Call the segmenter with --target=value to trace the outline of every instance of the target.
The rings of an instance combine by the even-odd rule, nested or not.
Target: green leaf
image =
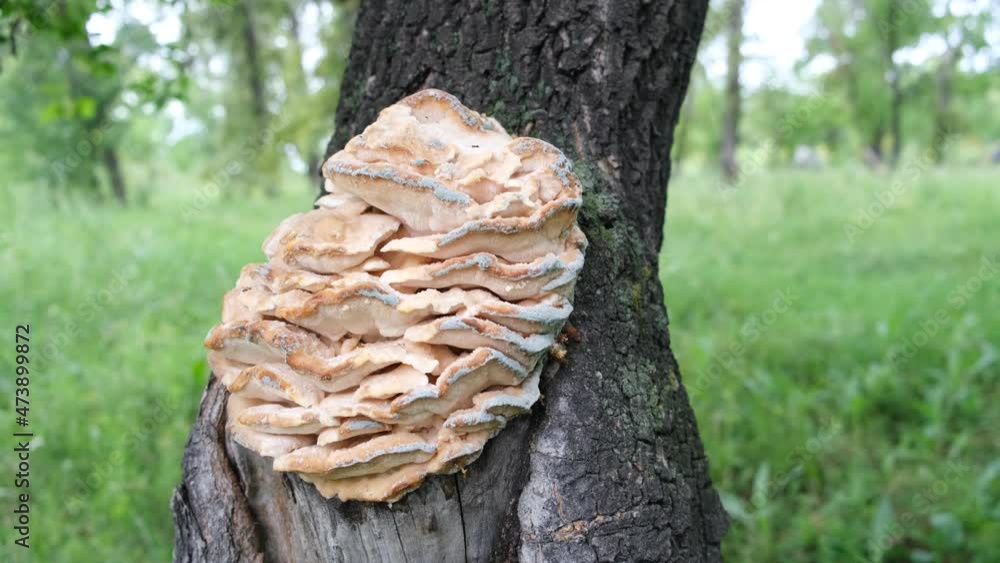
[[[870,545],[877,546],[882,546],[888,543],[895,520],[895,514],[889,496],[883,496],[874,514],[870,532]],[[873,559],[877,561],[881,560],[882,553],[878,552],[873,554]]]
[[[750,513],[745,503],[737,496],[729,492],[721,491],[719,493],[720,499],[727,514],[735,520],[745,522],[750,519]]]
[[[759,466],[753,481],[751,497],[752,503],[755,508],[762,509],[766,507],[769,501],[769,497],[771,493],[770,486],[770,471],[769,464],[766,462]]]
[[[41,112],[40,115],[40,119],[42,123],[49,123],[63,117],[63,104],[61,99],[57,99],[49,102]]]
[[[79,98],[76,102],[76,115],[83,119],[91,119],[96,113],[96,102],[94,98],[87,96]]]

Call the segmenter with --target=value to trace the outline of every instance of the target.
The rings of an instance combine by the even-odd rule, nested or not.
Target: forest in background
[[[98,201],[142,204],[154,193],[193,190],[215,197],[252,193],[272,195],[289,182],[315,188],[315,173],[331,132],[357,2],[353,0],[220,0],[58,1],[10,0],[0,8],[0,153],[8,184],[47,193],[54,200],[79,195]],[[722,171],[724,185],[738,185],[746,175],[766,168],[864,165],[873,169],[896,168],[904,157],[933,164],[986,164],[1000,159],[998,44],[1000,40],[995,0],[820,0],[804,29],[805,51],[792,70],[768,70],[768,61],[755,56],[755,45],[769,40],[744,31],[745,0],[722,0],[712,5],[700,48],[679,55],[698,57],[673,148],[674,166]],[[748,64],[766,69],[751,80],[745,75]]]
[[[122,2],[62,0],[49,2],[8,1],[0,12],[0,158],[9,174],[6,180],[25,189],[44,190],[56,204],[63,197],[81,195],[94,201],[143,204],[154,191],[195,190],[209,198],[257,193],[273,196],[293,173],[301,176],[300,184],[315,189],[314,175],[331,132],[357,1],[268,0],[251,2],[146,1]]]

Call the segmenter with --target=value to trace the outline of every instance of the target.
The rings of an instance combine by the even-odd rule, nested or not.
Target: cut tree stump
[[[225,439],[225,387],[213,380],[209,384],[183,457],[183,479],[171,500],[176,527],[175,562],[274,561],[278,562],[629,561],[717,561],[728,520],[711,483],[695,420],[670,345],[658,269],[673,134],[707,11],[707,1],[614,0],[485,1],[367,0],[360,9],[329,156],[373,120],[378,110],[419,89],[433,86],[454,94],[470,107],[497,118],[512,135],[539,136],[566,151],[586,191],[580,222],[590,241],[585,268],[577,284],[572,325],[579,336],[560,369],[550,366],[542,383],[544,398],[529,416],[512,421],[463,474],[430,477],[421,488],[392,505],[327,500],[296,476],[272,472],[271,462]]]

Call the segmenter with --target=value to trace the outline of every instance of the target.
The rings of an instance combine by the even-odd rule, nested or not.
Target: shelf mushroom
[[[234,442],[273,460],[274,471],[295,472],[327,498],[390,503],[418,487],[427,475],[456,472],[477,459],[488,440],[502,430],[510,418],[526,413],[540,397],[539,379],[546,357],[571,312],[575,281],[583,265],[587,239],[576,224],[582,191],[568,160],[558,149],[539,139],[510,137],[499,123],[464,106],[453,95],[426,89],[382,110],[377,120],[324,163],[325,191],[315,209],[286,218],[262,245],[268,262],[245,266],[236,285],[224,298],[222,320],[206,337],[210,368],[230,392],[227,429]]]

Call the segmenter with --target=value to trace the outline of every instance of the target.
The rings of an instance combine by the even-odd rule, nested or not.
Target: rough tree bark
[[[529,416],[512,421],[465,474],[434,477],[395,505],[329,502],[296,477],[272,472],[269,463],[224,438],[224,387],[210,382],[184,457],[184,477],[172,500],[176,526],[175,561],[535,561],[718,561],[727,519],[712,485],[696,424],[670,345],[657,265],[662,232],[672,136],[687,83],[708,2],[624,0],[475,1],[368,0],[360,12],[333,137],[326,152],[333,153],[375,117],[377,110],[425,86],[451,91],[471,107],[494,115],[514,134],[540,136],[567,151],[587,193],[580,221],[591,242],[571,321],[581,340],[570,348],[567,365],[543,378],[544,401]]]

